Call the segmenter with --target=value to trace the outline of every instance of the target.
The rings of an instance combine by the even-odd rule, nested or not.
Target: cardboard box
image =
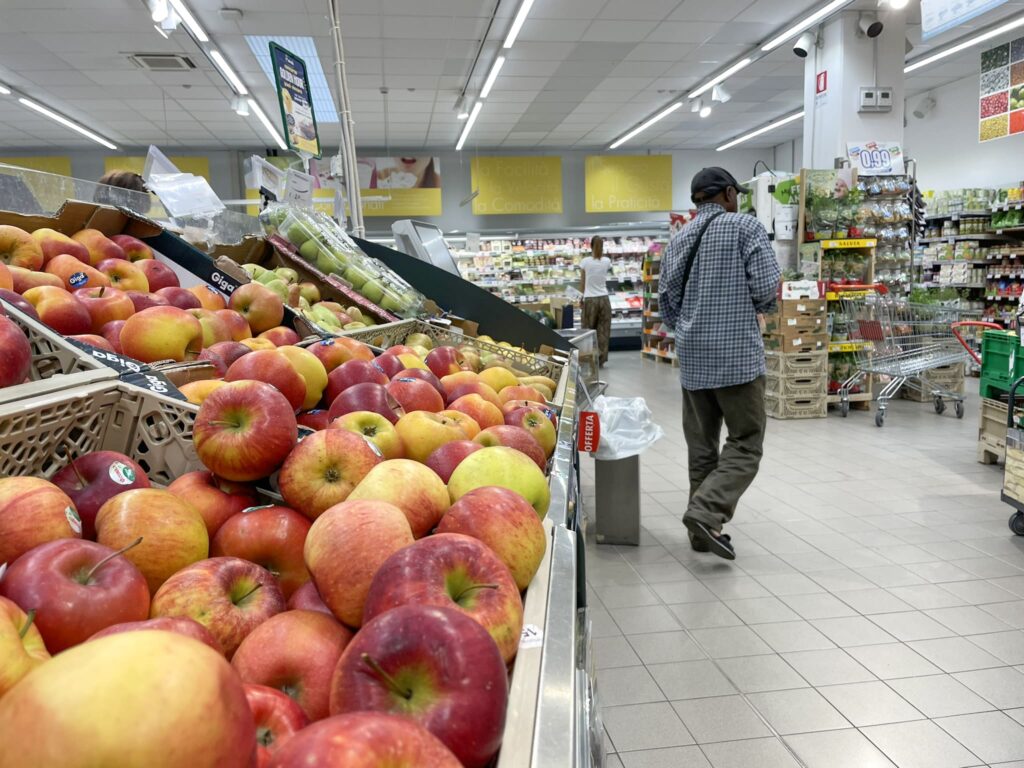
[[[825,332],[827,328],[827,316],[803,316],[789,317],[773,314],[765,316],[765,334],[788,332],[791,336],[794,332],[799,334]]]
[[[782,299],[777,302],[778,314],[786,318],[814,316],[823,316],[827,314],[827,301],[824,299]]]
[[[766,350],[781,352],[787,354],[802,354],[827,350],[829,338],[827,332],[813,333],[806,333],[792,332],[788,329],[784,329],[780,332],[766,335],[764,341]]]
[[[817,299],[822,298],[825,294],[824,283],[813,280],[804,280],[802,281],[785,281],[781,284],[779,297],[784,300],[793,299]]]

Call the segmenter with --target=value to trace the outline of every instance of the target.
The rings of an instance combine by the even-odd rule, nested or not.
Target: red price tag
[[[582,452],[591,453],[597,450],[600,438],[600,420],[597,412],[581,411],[578,423],[578,449]]]

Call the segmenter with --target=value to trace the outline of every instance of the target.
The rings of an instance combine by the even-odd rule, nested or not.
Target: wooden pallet
[[[679,366],[678,360],[674,356],[670,357],[653,352],[642,350],[641,354],[644,358],[657,360],[664,363],[669,364],[673,367],[678,368]]]

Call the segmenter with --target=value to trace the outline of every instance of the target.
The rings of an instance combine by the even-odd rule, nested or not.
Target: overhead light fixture
[[[168,16],[170,11],[168,7],[167,0],[150,0],[151,15],[152,21],[158,24],[164,21]]]
[[[712,101],[722,103],[728,102],[731,98],[731,94],[727,91],[723,85],[719,84],[714,86],[712,90]]]
[[[480,98],[487,98],[505,62],[505,57],[499,55],[495,60],[489,73],[486,79],[480,94]]]
[[[891,9],[896,10],[900,10],[906,8],[909,3],[909,0],[888,0],[888,4]]]
[[[23,105],[78,133],[111,150],[118,150],[116,145],[81,125],[58,113],[25,97],[19,97],[18,101]]]
[[[11,95],[12,91],[4,85],[0,84],[0,95]]]
[[[162,28],[161,24],[153,24],[154,28],[157,33],[161,35],[165,39],[169,39],[169,33]]]
[[[614,150],[648,128],[683,106],[683,102],[679,101],[674,103],[656,115],[618,139],[608,147],[609,149]]]
[[[249,98],[247,101],[252,114],[255,114],[258,119],[262,124],[269,135],[270,135],[281,150],[287,150],[288,146],[280,134],[257,103],[254,98]]]
[[[527,17],[535,0],[522,0],[519,8],[507,35],[503,45],[503,49],[511,49]]]
[[[699,113],[703,107],[703,99],[699,98],[692,102],[691,103],[691,113]]]
[[[724,151],[762,135],[772,131],[782,126],[804,117],[804,111],[797,112],[774,121],[769,124],[737,138],[721,146],[717,147],[716,151]]]
[[[762,52],[770,52],[784,43],[828,16],[835,11],[849,4],[852,0],[834,0],[821,7],[816,11],[790,27],[785,31],[772,39],[761,47]]]
[[[457,114],[457,119],[461,121],[468,119],[470,115],[470,111],[460,110]]]
[[[217,67],[228,81],[237,94],[242,95],[247,95],[249,91],[228,63],[224,56],[217,50],[210,50],[209,55]]]
[[[688,94],[686,98],[693,99],[714,87],[714,86],[723,82],[736,73],[749,65],[753,62],[753,58],[747,57],[733,65],[724,71],[717,75],[697,89]]]
[[[998,37],[1017,28],[1024,26],[1024,14],[1011,21],[967,39],[962,42],[933,54],[917,60],[907,65],[904,69],[905,74],[918,70],[940,60],[968,49],[993,38]]]
[[[209,42],[210,38],[194,16],[182,0],[167,0],[176,13],[198,42]]]
[[[474,105],[469,115],[465,126],[456,145],[456,151],[461,151],[483,106],[483,102],[477,101]]]
[[[249,116],[250,110],[247,98],[240,96],[232,97],[231,106],[234,112],[240,116]]]
[[[699,117],[702,119],[706,118],[710,116],[712,112],[712,108],[709,104],[701,108],[699,112]]]

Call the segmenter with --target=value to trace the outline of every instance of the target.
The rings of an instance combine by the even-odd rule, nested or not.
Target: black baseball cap
[[[710,167],[700,170],[693,178],[691,184],[691,197],[698,202],[704,199],[715,196],[727,188],[732,187],[745,194],[749,194],[749,188],[742,185],[725,169],[718,167]]]

